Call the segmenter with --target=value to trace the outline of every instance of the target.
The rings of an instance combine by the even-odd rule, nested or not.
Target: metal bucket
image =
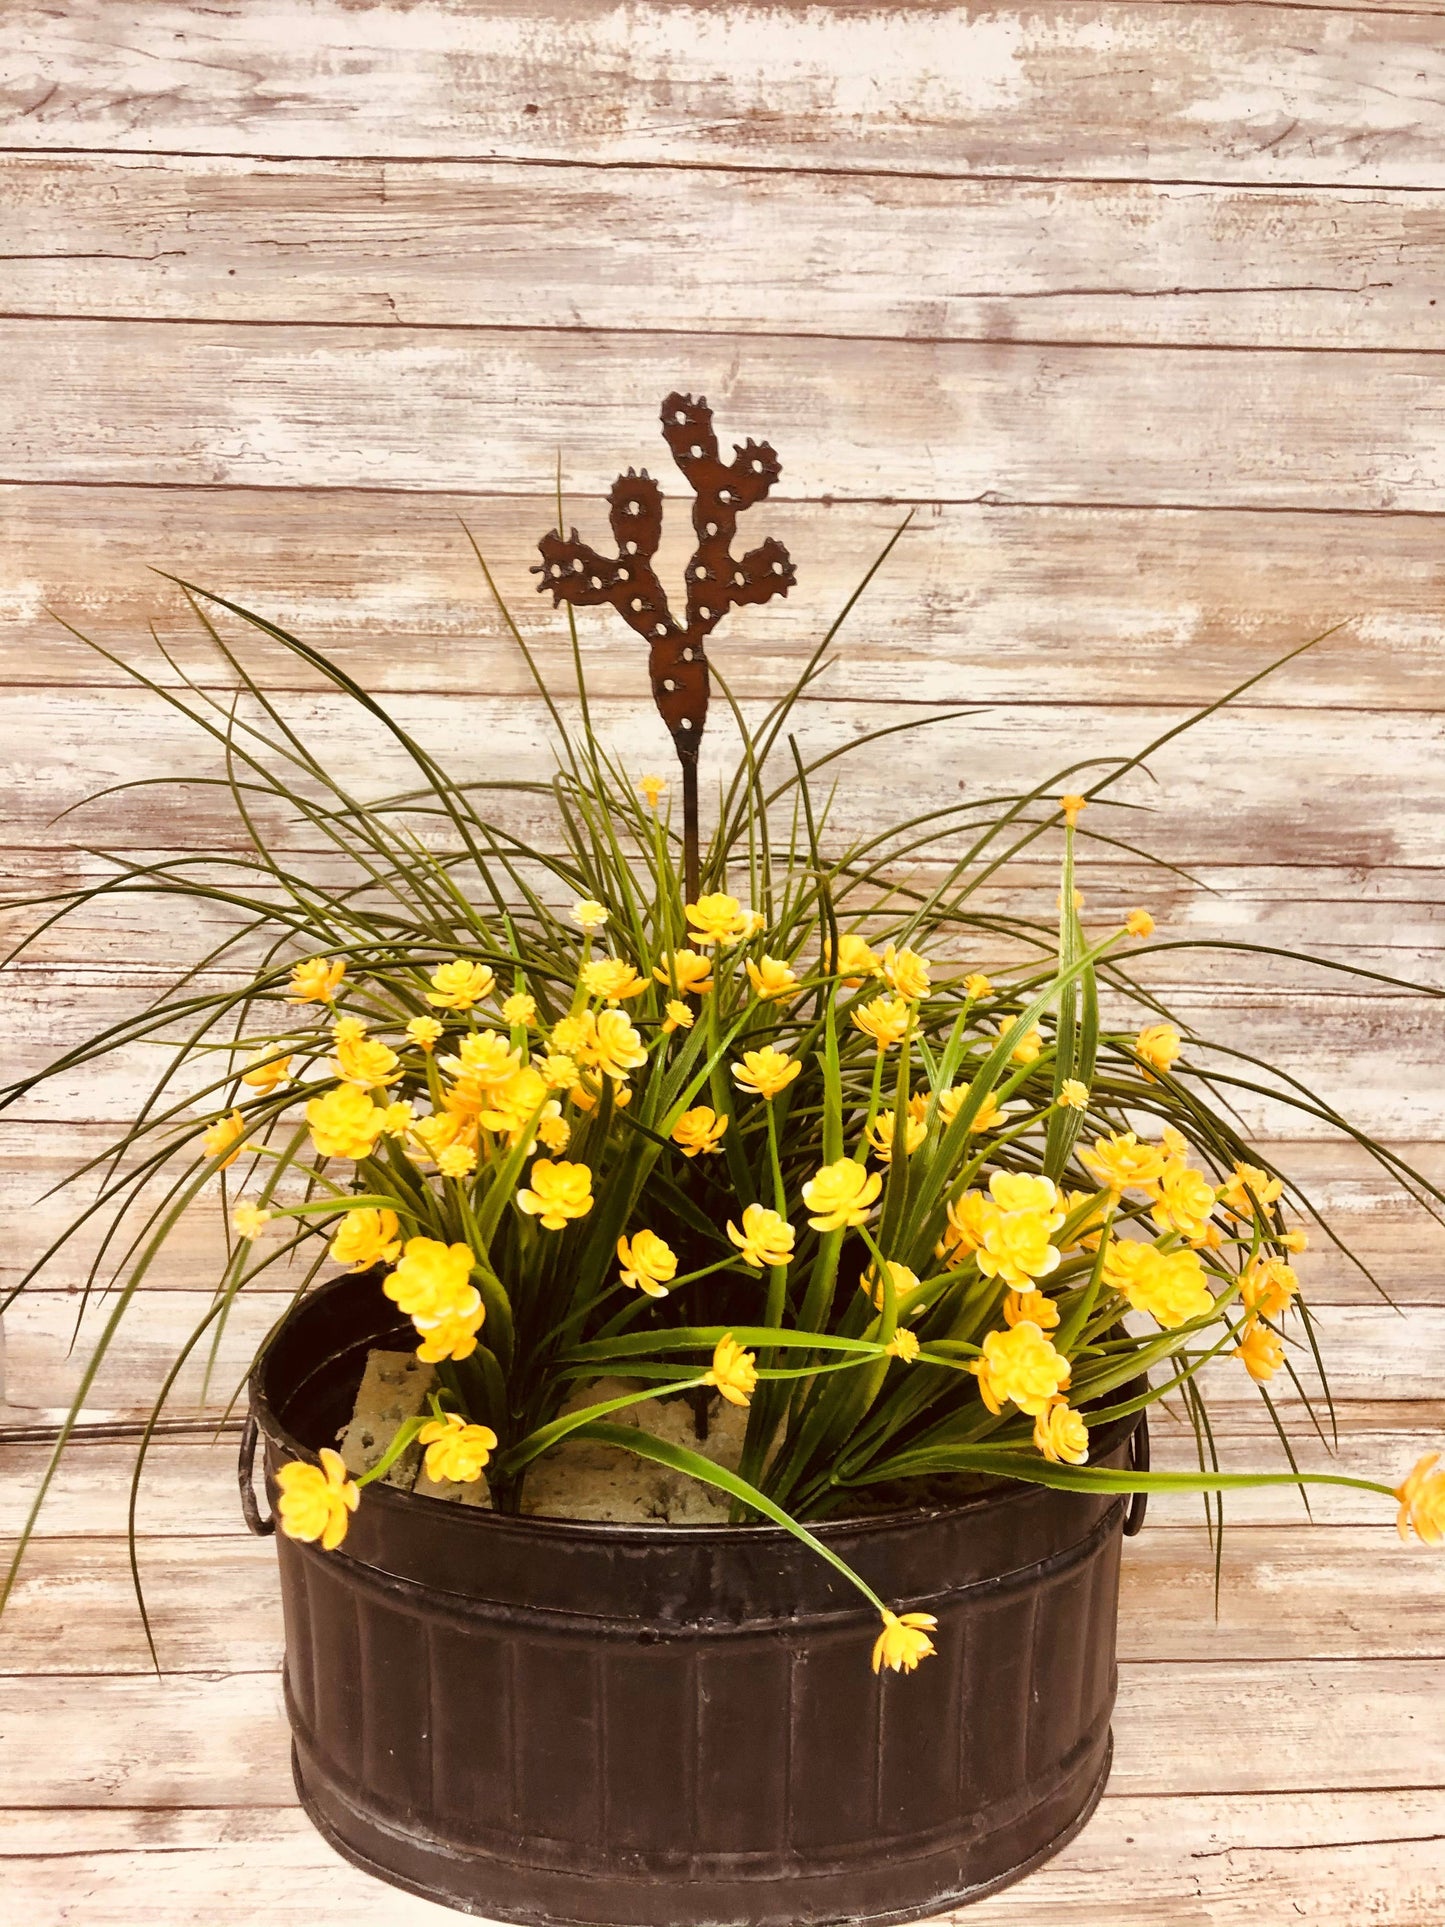
[[[1004,1486],[956,1505],[822,1527],[819,1533],[897,1607],[937,1613],[936,1653],[916,1674],[873,1677],[868,1664],[877,1618],[847,1583],[778,1528],[619,1526],[505,1517],[376,1485],[367,1489],[343,1548],[331,1553],[277,1536],[286,1628],[285,1687],[297,1789],[311,1820],[345,1857],[384,1879],[460,1910],[505,1920],[633,1927],[775,1926],[916,1919],[1016,1880],[1073,1836],[1097,1803],[1109,1771],[1122,1499]],[[349,1416],[368,1350],[415,1342],[374,1279],[345,1277],[305,1297],[274,1335],[254,1375],[242,1471],[249,1518],[263,1531],[249,1479],[257,1428],[263,1439],[268,1492],[283,1461],[332,1442]],[[1132,1421],[1095,1433],[1095,1463],[1129,1463]]]

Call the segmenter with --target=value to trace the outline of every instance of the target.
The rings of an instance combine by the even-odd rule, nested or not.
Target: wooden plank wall
[[[801,578],[788,604],[735,615],[715,651],[744,701],[778,689],[907,510],[912,525],[843,637],[836,668],[805,715],[808,742],[834,746],[911,707],[978,706],[910,749],[859,753],[841,815],[849,823],[1128,749],[1321,629],[1335,635],[1156,760],[1143,839],[1192,873],[1168,878],[1116,856],[1090,859],[1090,912],[1147,900],[1165,935],[1299,945],[1437,990],[1445,983],[1440,539],[1445,500],[1445,11],[1436,5],[1040,0],[1034,5],[674,4],[674,0],[230,0],[13,0],[0,11],[0,805],[7,929],[28,926],[20,899],[97,873],[92,845],[140,853],[202,844],[224,827],[213,803],[146,790],[56,822],[92,788],[202,767],[175,720],[53,619],[141,660],[151,624],[188,665],[202,660],[168,568],[268,612],[329,651],[465,774],[544,768],[544,722],[489,604],[459,523],[472,527],[551,667],[562,637],[526,572],[561,467],[568,517],[600,533],[598,497],[621,465],[659,462],[656,404],[674,386],[708,394],[725,438],[774,440],[785,475],[756,524],[789,543]],[[1131,1568],[1120,1776],[1077,1855],[1027,1891],[1084,1922],[1129,1868],[1149,1918],[1204,1920],[1438,1921],[1445,1913],[1438,1714],[1440,1569],[1404,1560],[1384,1622],[1372,1577],[1389,1523],[1370,1506],[1326,1505],[1317,1539],[1277,1500],[1246,1508],[1238,1592],[1210,1625],[1193,1527],[1173,1508]],[[263,1564],[235,1540],[223,1471],[180,1441],[161,1448],[150,1533],[182,1687],[159,1699],[129,1631],[100,1659],[115,1723],[91,1766],[65,1777],[96,1700],[46,1602],[126,1627],[115,1447],[87,1445],[48,1523],[28,1609],[0,1633],[8,1693],[0,1819],[36,1921],[157,1919],[217,1924],[236,1871],[264,1853],[287,1879],[269,1919],[339,1920],[356,1897],[283,1804],[273,1690],[276,1631]],[[1397,1476],[1440,1427],[1445,1311],[1439,1236],[1320,1128],[1251,1110],[1380,1271],[1411,1323],[1323,1253],[1306,1270],[1333,1348],[1347,1463]],[[1197,1028],[1270,1052],[1445,1177],[1445,1031],[1430,997],[1242,954],[1223,961],[1173,950],[1152,973]],[[0,984],[7,1071],[155,986],[201,930],[136,910],[50,932]],[[46,1186],[134,1100],[144,1064],[52,1091],[0,1137],[1,1283],[64,1215]],[[213,1247],[199,1227],[155,1277],[93,1398],[93,1417],[135,1415],[200,1297]],[[5,1421],[44,1422],[71,1392],[75,1265],[8,1315]],[[639,766],[664,755],[633,650],[597,616],[583,636],[598,712]],[[384,787],[392,771],[283,658],[264,659],[328,754]],[[1270,1450],[1236,1381],[1223,1428],[1237,1459]],[[1038,863],[1011,875],[1012,900],[1047,905],[1055,882]],[[127,1693],[166,1765],[127,1756]],[[230,1335],[237,1365],[274,1309],[264,1300]],[[12,1445],[5,1472],[23,1486],[38,1448]],[[1200,1623],[1157,1634],[1183,1591]],[[1288,1656],[1309,1659],[1310,1724]]]

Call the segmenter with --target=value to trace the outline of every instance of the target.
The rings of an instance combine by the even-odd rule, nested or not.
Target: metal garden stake
[[[652,564],[662,533],[662,489],[646,470],[619,475],[610,492],[610,524],[618,553],[607,558],[582,541],[574,527],[568,537],[551,530],[540,539],[539,588],[576,607],[610,602],[632,629],[647,640],[654,700],[671,734],[682,769],[684,877],[687,900],[695,902],[699,889],[698,755],[708,709],[709,679],[705,640],[733,604],[761,603],[790,589],[796,574],[785,546],[770,538],[737,560],[730,553],[739,514],[765,498],[782,470],[775,450],[766,442],[736,445],[732,462],[721,461],[706,399],[672,393],[661,404],[662,432],[671,454],[694,493],[692,520],[698,543],[685,572],[686,620],[678,622]]]

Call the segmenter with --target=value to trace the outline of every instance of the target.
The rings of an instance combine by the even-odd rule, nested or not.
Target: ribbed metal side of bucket
[[[885,1596],[938,1614],[937,1653],[915,1675],[873,1677],[867,1662],[877,1620],[849,1587],[785,1534],[771,1528],[655,1528],[509,1519],[373,1487],[338,1554],[279,1539],[297,1783],[311,1817],[340,1850],[378,1875],[466,1911],[498,1918],[617,1927],[762,1927],[919,1917],[1016,1879],[1081,1826],[1107,1778],[1122,1507],[1120,1501],[1006,1487],[948,1508],[826,1527],[827,1536]],[[395,1312],[373,1282],[345,1279],[306,1300],[275,1337],[252,1387],[270,1474],[295,1447],[326,1444],[347,1412],[368,1349],[395,1330]],[[1102,1462],[1125,1462],[1129,1428],[1097,1437]]]

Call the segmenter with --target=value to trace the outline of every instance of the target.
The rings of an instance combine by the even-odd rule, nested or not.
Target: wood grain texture
[[[1277,1662],[1309,1660],[1413,1660],[1445,1657],[1445,1574],[1436,1558],[1400,1549],[1388,1521],[1365,1527],[1239,1526],[1228,1531],[1216,1612],[1212,1554],[1203,1525],[1153,1528],[1128,1550],[1122,1587],[1119,1650],[1123,1662]],[[283,1643],[280,1603],[272,1580],[273,1550],[247,1535],[205,1540],[178,1536],[141,1542],[137,1560],[162,1668],[168,1674],[266,1672],[280,1668]],[[0,1677],[75,1675],[77,1634],[88,1635],[87,1671],[110,1676],[149,1675],[151,1663],[134,1597],[128,1550],[123,1539],[50,1539],[29,1550],[0,1635]],[[1328,1590],[1319,1588],[1321,1571],[1331,1574]],[[6,1561],[14,1548],[0,1542]]]
[[[397,0],[357,10],[341,0],[283,0],[200,16],[180,0],[133,0],[119,17],[94,0],[59,14],[30,0],[6,9],[0,55],[10,145],[252,154],[561,158],[591,165],[636,161],[913,172],[1435,186],[1445,182],[1432,116],[1445,76],[1445,30],[1434,13],[1273,7],[1044,4],[988,10],[910,3],[879,10],[832,4],[727,8],[571,0],[540,10],[516,0],[422,8]]]
[[[676,0],[277,0],[201,9],[178,0],[14,0],[0,14],[0,743],[0,945],[34,920],[22,900],[100,875],[92,845],[143,855],[235,837],[213,795],[150,791],[53,821],[101,783],[206,770],[192,740],[46,613],[140,657],[151,616],[190,669],[202,664],[186,608],[153,564],[233,592],[323,646],[469,774],[543,772],[546,735],[457,522],[472,526],[555,676],[565,635],[526,575],[561,447],[566,517],[596,536],[605,484],[629,460],[660,464],[656,402],[674,384],[707,392],[727,437],[768,434],[785,463],[765,524],[799,559],[799,590],[719,637],[719,664],[746,703],[777,693],[912,502],[916,519],[855,617],[803,734],[823,749],[929,702],[987,712],[857,760],[843,813],[852,828],[1128,747],[1332,623],[1340,633],[1159,761],[1147,817],[1088,817],[1185,863],[1190,881],[1093,846],[1085,886],[1091,923],[1146,902],[1168,937],[1285,944],[1437,986],[1444,984],[1439,519],[1445,508],[1441,309],[1445,238],[1445,13],[1440,0],[1316,6],[1072,0],[993,10],[909,0],[708,6]],[[1157,1494],[1125,1560],[1116,1777],[1093,1823],[1058,1859],[967,1921],[1177,1927],[1436,1927],[1445,1915],[1440,1559],[1395,1544],[1388,1500],[1318,1487],[1312,1528],[1287,1486],[1233,1496],[1218,1619],[1196,1497]],[[273,1556],[241,1531],[232,1436],[157,1441],[137,1514],[168,1679],[147,1676],[122,1543],[132,1445],[93,1438],[67,1456],[0,1643],[0,1892],[27,1927],[438,1927],[455,1916],[367,1881],[332,1855],[297,1812],[287,1775]],[[1404,1306],[1403,1319],[1319,1240],[1303,1262],[1338,1394],[1336,1453],[1290,1413],[1302,1465],[1393,1482],[1445,1433],[1445,1235],[1343,1146],[1250,1104],[1248,1114]],[[1143,964],[1196,1028],[1282,1059],[1445,1182],[1445,1053],[1439,1005],[1265,958],[1175,950]],[[127,900],[53,931],[0,984],[4,1073],[145,999],[221,921]],[[136,1054],[0,1126],[0,1289],[64,1222],[74,1194],[41,1195],[128,1114],[150,1066]],[[48,1449],[4,1438],[53,1417],[74,1388],[80,1251],[8,1315],[0,1429],[0,1537],[18,1533]],[[188,1225],[125,1319],[86,1416],[135,1418],[206,1301],[220,1242],[213,1212]],[[600,622],[582,643],[601,715],[639,769],[662,753],[639,708],[643,664]],[[283,655],[253,653],[327,753],[375,792],[398,772]],[[1215,1371],[1221,1459],[1238,1469],[1284,1466],[1267,1414],[1235,1363]],[[980,906],[1051,914],[1053,843],[995,880]],[[273,1289],[238,1306],[208,1409],[228,1392],[285,1297]],[[1155,1408],[1154,1464],[1192,1466],[1190,1427]],[[172,1409],[196,1413],[199,1368]]]
[[[1411,1305],[1406,1312],[1376,1300],[1369,1304],[1319,1304],[1312,1317],[1334,1397],[1340,1400],[1433,1401],[1445,1379],[1445,1304]],[[146,1419],[171,1363],[213,1303],[212,1291],[177,1286],[137,1293],[126,1309],[82,1408],[87,1419]],[[69,1345],[83,1312],[79,1292],[74,1288],[28,1291],[6,1312],[6,1393],[9,1406],[25,1419],[60,1418],[77,1392],[89,1348],[83,1343],[72,1356]],[[199,1346],[178,1377],[166,1414],[182,1419],[226,1413],[260,1346],[292,1300],[280,1268],[239,1295],[230,1312],[207,1397],[200,1399],[207,1347]],[[1260,1410],[1258,1391],[1237,1362],[1223,1356],[1207,1368],[1200,1381],[1212,1408]],[[1297,1321],[1290,1333],[1290,1361],[1327,1425],[1317,1374]],[[1310,1422],[1296,1391],[1279,1377],[1270,1389],[1295,1431],[1304,1432]],[[97,1336],[112,1308],[95,1299],[84,1313],[82,1340]]]
[[[1445,409],[1435,357],[1417,353],[1352,353],[1334,375],[1319,355],[1298,350],[1138,349],[1018,343],[833,342],[824,356],[807,339],[672,335],[659,315],[634,334],[569,335],[529,329],[462,334],[347,328],[31,320],[0,321],[0,356],[27,369],[27,383],[6,388],[0,424],[0,480],[463,491],[510,494],[543,492],[560,446],[566,487],[637,460],[657,461],[657,400],[674,386],[708,395],[725,442],[764,431],[784,455],[781,497],[980,501],[1438,512],[1445,506]]]
[[[1439,529],[1430,517],[1277,512],[935,505],[921,509],[837,638],[823,693],[832,701],[877,699],[884,678],[891,700],[1027,702],[1035,706],[1210,702],[1310,637],[1342,624],[1338,633],[1249,692],[1248,705],[1435,711],[1445,707],[1445,663],[1441,654]],[[175,679],[147,642],[151,622],[190,671],[217,673],[184,597],[154,572],[163,568],[224,595],[316,645],[375,692],[528,694],[526,667],[505,634],[461,524],[470,526],[547,676],[570,681],[566,629],[528,572],[539,534],[556,521],[555,499],[361,493],[33,486],[0,486],[0,532],[12,558],[0,580],[0,683],[114,686],[122,673],[62,630],[61,619],[121,656],[148,659],[162,682]],[[797,672],[904,518],[897,505],[768,501],[765,517],[799,563],[798,588],[763,611],[735,611],[715,643],[716,660],[740,697],[771,700]],[[638,698],[644,662],[599,615],[581,628],[586,674],[597,694]],[[664,477],[670,499],[660,569],[674,583],[688,554],[684,490]],[[605,530],[600,469],[564,503],[565,518],[599,539]],[[270,687],[311,683],[291,654],[256,640],[248,643]],[[650,460],[654,405],[629,422],[624,445]],[[550,426],[537,428],[534,455],[543,464]],[[789,467],[811,430],[781,450]]]
[[[1445,1688],[1445,1663],[1434,1658],[1389,1661],[1303,1660],[1288,1670],[1236,1661],[1127,1662],[1121,1666],[1112,1788],[1116,1795],[1388,1789],[1437,1786],[1445,1766],[1445,1731],[1429,1706]],[[294,1797],[284,1765],[290,1749],[278,1672],[167,1676],[113,1675],[104,1682],[105,1719],[96,1719],[98,1683],[93,1675],[59,1679],[42,1675],[0,1680],[0,1711],[9,1743],[0,1757],[0,1808],[23,1805],[73,1809],[236,1805],[289,1808]],[[1206,1755],[1197,1742],[1206,1723],[1216,1742]]]
[[[969,1906],[969,1927],[1014,1927],[1043,1917],[1075,1927],[1093,1927],[1101,1895],[1127,1892],[1129,1918],[1151,1927],[1278,1927],[1281,1919],[1375,1923],[1375,1927],[1432,1927],[1445,1911],[1445,1871],[1439,1852],[1445,1805],[1439,1792],[1404,1789],[1383,1798],[1373,1793],[1135,1795],[1108,1793],[1085,1832],[1020,1886]],[[388,1927],[446,1927],[456,1914],[395,1890],[383,1890],[332,1854],[296,1808],[71,1809],[61,1814],[22,1806],[0,1813],[0,1859],[29,1902],[34,1927],[176,1927],[211,1927],[233,1916],[239,1892],[262,1899],[273,1927],[352,1927],[360,1919]]]
[[[636,328],[643,299],[655,295],[671,331],[1336,348],[1439,348],[1441,316],[1436,304],[1445,258],[1445,195],[1431,191],[897,177],[885,173],[447,162],[28,153],[0,153],[0,216],[7,230],[5,310],[34,315],[455,327]]]
[[[1255,860],[1432,869],[1441,858],[1437,772],[1445,745],[1445,713],[1408,712],[1376,720],[1339,710],[1275,708],[1212,718],[1116,783],[1082,825],[1182,865]],[[210,788],[144,788],[110,797],[68,821],[69,837],[83,846],[247,849],[250,843],[226,785],[223,747],[153,693],[140,689],[88,690],[14,686],[0,689],[0,733],[11,748],[11,781],[0,797],[0,835],[10,847],[55,848],[54,818],[108,787],[144,779],[210,781]],[[830,844],[838,849],[923,813],[1035,791],[1052,797],[1082,772],[1097,782],[1109,763],[1135,758],[1186,718],[1178,707],[1094,707],[1085,734],[1072,711],[1001,703],[945,718],[914,735],[867,741],[906,715],[883,694],[872,705],[804,703],[794,729],[810,761],[839,752],[826,774],[844,777],[829,819]],[[394,695],[387,710],[456,780],[549,783],[557,767],[555,737],[540,699],[475,696],[461,691],[445,701]],[[416,786],[416,769],[397,741],[342,694],[324,693],[288,701],[285,715],[339,782],[372,799]],[[663,725],[634,699],[598,699],[590,705],[595,730],[630,772],[669,767]],[[498,788],[477,794],[487,819],[548,850],[558,847],[552,800]],[[735,729],[720,714],[703,741],[704,787],[731,773],[740,754]],[[259,821],[281,850],[324,847],[320,834],[285,820],[265,799],[254,799]],[[916,851],[935,863],[965,851],[958,835],[918,832]]]

